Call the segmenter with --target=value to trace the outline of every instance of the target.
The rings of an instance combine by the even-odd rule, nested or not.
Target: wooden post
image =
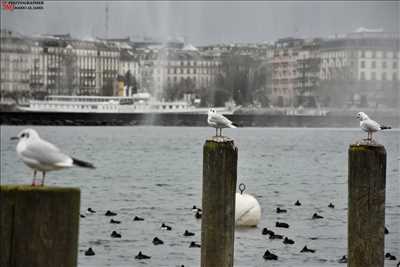
[[[235,197],[237,178],[237,163],[238,151],[232,139],[225,137],[213,137],[206,140],[203,150],[203,181],[202,204],[203,211],[202,216],[201,257],[201,267],[232,267],[234,258],[234,238],[235,216]]]
[[[384,238],[385,216],[385,194],[386,172],[386,151],[383,145],[372,142],[362,141],[358,143],[350,145],[349,149],[348,192],[349,190],[348,205],[348,267],[384,267]]]
[[[25,267],[25,266],[36,267],[52,267],[56,266],[65,267],[77,267],[78,238],[79,228],[80,200],[80,189],[76,188],[44,187],[35,187],[24,185],[1,185],[0,188],[0,221],[1,225],[0,230],[0,251],[1,255],[0,266]]]

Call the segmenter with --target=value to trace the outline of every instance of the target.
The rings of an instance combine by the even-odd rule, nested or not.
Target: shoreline
[[[86,113],[64,112],[0,112],[0,125],[51,125],[55,126],[59,125],[72,126],[136,126],[143,125],[166,126],[207,126],[207,114],[175,113]],[[325,116],[276,115],[260,114],[238,114],[226,115],[227,118],[244,127],[303,127],[326,128],[345,128],[358,127],[358,122],[355,118],[352,110],[343,115],[337,115],[329,114]],[[397,114],[371,113],[371,117],[375,120],[383,124],[392,126],[392,128],[400,128],[400,118]]]

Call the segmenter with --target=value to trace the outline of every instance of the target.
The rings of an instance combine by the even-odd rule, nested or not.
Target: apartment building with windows
[[[181,83],[189,83],[193,85],[193,92],[210,86],[214,83],[216,75],[220,72],[221,61],[217,58],[207,55],[203,55],[196,50],[176,49],[167,49],[160,49],[148,51],[140,57],[140,85],[143,90],[146,90],[155,95],[160,95],[165,88],[177,86]]]
[[[10,31],[2,30],[0,41],[1,52],[0,56],[1,88],[2,95],[5,92],[11,92],[15,91],[22,92],[29,92],[30,88],[31,50],[31,44],[29,40],[17,35]]]
[[[321,97],[326,99],[326,103],[333,106],[389,107],[398,105],[399,101],[399,59],[400,55],[399,48],[399,34],[380,32],[355,32],[350,34],[336,38],[325,40],[321,45],[320,53],[321,59],[321,68],[320,72],[321,84],[320,92]]]
[[[297,80],[298,74],[298,63],[297,61],[299,53],[303,46],[304,40],[296,38],[281,38],[274,45],[274,51],[272,59],[272,85],[271,104],[278,106],[293,106],[296,93]]]

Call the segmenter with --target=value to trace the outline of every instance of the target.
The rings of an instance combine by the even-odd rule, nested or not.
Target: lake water
[[[200,266],[200,248],[188,248],[191,241],[200,242],[201,221],[194,218],[191,207],[201,205],[202,181],[202,148],[207,137],[215,133],[214,129],[198,127],[35,127],[42,137],[54,143],[67,153],[80,159],[92,162],[98,167],[94,170],[77,168],[48,173],[46,180],[46,185],[81,187],[81,212],[87,216],[80,221],[79,266]],[[239,150],[238,169],[238,183],[245,183],[247,187],[246,193],[254,195],[258,200],[262,208],[261,222],[257,228],[237,229],[235,233],[235,266],[346,266],[336,261],[347,253],[347,152],[349,144],[365,136],[360,129],[260,128],[224,129],[224,134],[233,138]],[[397,256],[397,261],[385,261],[385,266],[395,266],[400,259],[400,183],[399,176],[400,154],[400,130],[393,130],[377,134],[377,141],[385,145],[387,152],[386,225],[390,232],[385,238],[385,251]],[[32,172],[17,157],[15,150],[16,143],[8,140],[25,127],[1,126],[1,183],[14,183],[25,184],[31,182]],[[271,228],[276,232],[295,240],[295,245],[284,245],[281,240],[271,240],[260,234],[263,227]],[[279,262],[266,262],[262,257],[266,248],[279,256]],[[110,218],[103,215],[108,209],[118,213],[114,219],[123,221],[120,225],[109,224]],[[138,261],[133,258],[140,251],[151,256],[150,260]],[[317,250],[314,254],[298,253],[304,245]],[[289,223],[290,229],[274,228],[277,220]],[[84,251],[91,246],[97,255],[91,257],[84,256]],[[156,236],[163,240],[165,245],[154,246],[151,240]],[[172,231],[161,231],[160,226],[163,221],[173,227]],[[121,240],[109,237],[113,229],[122,234]],[[310,220],[315,211],[326,218],[319,220]],[[287,214],[276,214],[275,209],[279,206],[288,210]],[[197,234],[193,237],[183,237],[185,229]],[[135,216],[143,217],[146,221],[136,222],[131,220]],[[93,214],[85,214],[88,206],[98,212]],[[303,205],[299,208],[292,205],[298,198]],[[335,204],[334,210],[327,207],[330,201]]]

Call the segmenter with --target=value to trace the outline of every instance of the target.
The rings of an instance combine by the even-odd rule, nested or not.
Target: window
[[[397,80],[397,74],[395,71],[392,76],[392,80],[395,81]]]
[[[386,80],[387,78],[386,74],[384,71],[382,74],[382,80]]]
[[[371,80],[376,80],[376,72],[371,72]]]
[[[365,72],[361,72],[360,75],[360,80],[365,80]]]
[[[361,61],[361,68],[365,68],[365,61]]]
[[[371,68],[375,69],[376,67],[376,62],[374,61],[372,61],[371,66]]]
[[[382,68],[386,69],[387,65],[388,64],[384,61],[383,63],[382,61]]]
[[[397,62],[395,60],[393,63],[393,69],[397,69]]]
[[[361,52],[361,58],[365,58],[365,51],[363,49]]]
[[[372,52],[372,58],[375,58],[376,56],[376,51],[374,49]]]

